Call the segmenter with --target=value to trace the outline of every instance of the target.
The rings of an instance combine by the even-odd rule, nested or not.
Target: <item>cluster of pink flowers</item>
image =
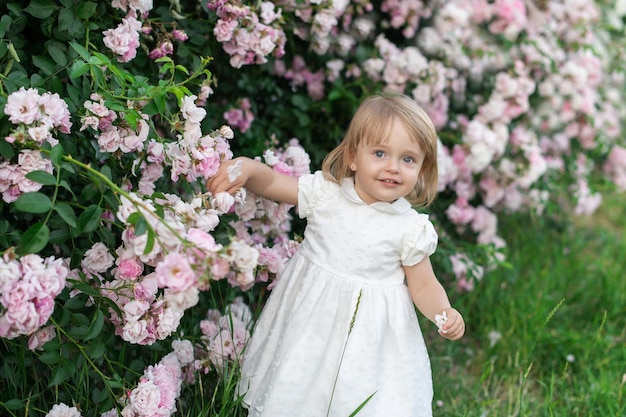
[[[85,113],[81,118],[81,131],[89,128],[95,131],[95,135],[101,152],[113,153],[119,151],[123,153],[127,153],[144,150],[144,142],[148,139],[149,129],[146,116],[138,121],[138,132],[125,122],[120,122],[116,123],[118,116],[115,112],[109,109],[105,106],[104,99],[98,94],[94,93],[84,104]]]
[[[4,108],[4,112],[12,123],[18,125],[5,140],[10,143],[24,143],[32,141],[39,145],[46,142],[53,146],[59,142],[53,135],[55,131],[68,134],[72,125],[67,104],[58,94],[45,93],[40,95],[36,89],[20,87],[18,91],[11,93]]]
[[[24,89],[23,87],[9,95],[3,111],[16,126],[5,139],[8,143],[32,144],[41,146],[46,142],[54,147],[59,141],[53,136],[56,132],[69,133],[72,125],[67,104],[58,94],[45,93],[41,94],[34,88]],[[22,193],[39,191],[43,185],[25,178],[28,173],[39,170],[53,173],[53,163],[48,159],[44,158],[40,151],[36,150],[23,149],[18,154],[16,163],[0,158],[0,191],[5,202],[10,203],[16,200]]]
[[[159,30],[155,31],[149,22],[145,25],[137,18],[146,19],[153,6],[153,0],[112,0],[112,6],[127,13],[121,24],[114,29],[109,29],[103,32],[104,36],[103,42],[110,50],[116,54],[119,62],[128,62],[135,58],[137,50],[140,45],[140,35],[144,35],[149,39],[156,38],[157,46],[150,50],[148,56],[153,60],[170,55],[174,52],[174,46],[173,41],[185,42],[188,38],[188,36],[183,29],[174,29],[170,32]],[[159,29],[162,29],[162,25],[159,25]],[[156,32],[156,36],[153,36],[153,32]]]
[[[192,342],[185,340],[178,340],[173,342],[174,351],[163,357],[157,364],[148,366],[145,370],[136,387],[128,392],[121,401],[124,406],[121,412],[122,417],[165,417],[173,415],[177,411],[176,402],[180,395],[186,368],[194,362]],[[114,409],[107,413],[113,416],[118,414]]]
[[[414,37],[419,27],[421,19],[426,19],[432,16],[432,10],[420,0],[385,0],[381,5],[381,10],[390,15],[390,25],[397,29],[402,28],[402,33],[406,38],[410,38]]]
[[[96,243],[85,254],[80,271],[89,278],[97,278],[95,285],[119,307],[121,314],[110,308],[111,320],[116,327],[116,333],[129,343],[148,345],[168,337],[177,330],[185,311],[198,303],[199,291],[208,288],[210,279],[214,279],[226,262],[217,260],[217,253],[221,248],[209,233],[195,227],[202,224],[212,230],[218,222],[216,213],[204,221],[202,212],[195,214],[194,205],[185,203],[177,196],[167,196],[170,200],[160,202],[166,211],[162,220],[156,215],[152,200],[143,200],[132,194],[123,198],[117,216],[127,226],[122,235],[122,245],[117,248],[115,257],[103,243]],[[134,234],[134,226],[128,222],[128,216],[140,212],[156,233],[154,248],[146,253],[147,233],[138,236]],[[106,280],[104,273],[112,274],[114,280]],[[184,247],[187,241],[189,248]]]
[[[112,0],[111,3],[112,7],[119,9],[125,12],[132,12],[137,13],[140,15],[144,15],[148,13],[153,7],[153,0]]]
[[[526,7],[523,0],[497,0],[491,5],[486,1],[477,2],[478,10],[474,14],[476,20],[490,20],[489,25],[489,30],[495,34],[501,34],[507,39],[512,41],[516,40],[520,33],[526,29],[528,23]]]
[[[277,60],[274,65],[274,71],[276,75],[281,76],[290,81],[290,82],[294,88],[305,86],[307,90],[308,95],[315,100],[321,99],[325,96],[324,75],[324,71],[320,69],[314,72],[308,68],[302,56],[296,54],[291,64],[291,68],[286,68],[285,62],[281,60]]]
[[[131,13],[114,29],[109,29],[103,32],[104,37],[103,41],[106,47],[116,54],[119,62],[128,62],[136,57],[137,49],[140,45],[140,32],[143,24],[133,14],[135,13]]]
[[[251,193],[247,193],[242,203],[235,206],[235,212],[238,218],[230,223],[236,232],[237,238],[258,249],[259,254],[256,278],[248,283],[272,281],[270,288],[275,284],[287,260],[294,254],[299,244],[289,238],[288,234],[291,228],[291,217],[289,213],[291,206],[283,203],[279,203],[257,196]],[[299,177],[310,172],[310,157],[299,144],[296,139],[292,139],[286,148],[268,149],[264,154],[264,162],[276,171],[288,175]]]
[[[467,255],[462,253],[457,253],[450,256],[449,259],[452,265],[453,274],[457,277],[457,284],[458,288],[464,291],[473,291],[476,280],[481,280],[484,274],[484,267],[478,265],[470,259],[469,259]]]
[[[174,29],[171,33],[167,32],[159,33],[159,40],[156,47],[152,49],[149,53],[148,57],[154,60],[159,58],[173,54],[174,50],[174,46],[173,41],[185,42],[188,38],[188,36],[184,30],[178,29]],[[149,27],[144,27],[142,31],[146,34],[152,32],[152,29]]]
[[[262,64],[266,62],[269,55],[280,57],[284,55],[285,35],[280,25],[281,10],[276,11],[273,2],[261,2],[259,13],[248,5],[242,5],[238,2],[229,2],[222,0],[209,0],[207,4],[208,9],[214,11],[219,18],[213,31],[218,42],[222,43],[224,51],[230,55],[230,65],[235,68],[239,68],[244,65],[257,64]]]
[[[180,176],[184,176],[190,182],[199,178],[208,179],[216,173],[221,160],[230,159],[232,155],[228,141],[235,136],[230,126],[224,126],[206,135],[201,131],[201,122],[206,115],[206,110],[196,105],[197,95],[183,97],[181,105],[181,114],[184,120],[183,128],[177,137],[178,141],[164,145],[155,141],[151,141],[148,147],[148,162],[155,164],[165,164],[170,166],[171,181],[177,181]]]
[[[177,141],[164,144],[151,140],[139,165],[141,176],[137,190],[122,195],[116,216],[125,228],[121,236],[122,244],[112,253],[103,243],[97,243],[86,252],[79,272],[99,286],[104,294],[116,303],[121,315],[111,309],[111,319],[119,336],[132,343],[151,344],[172,334],[177,328],[185,310],[197,304],[200,291],[209,290],[211,281],[225,279],[233,286],[248,289],[259,279],[265,281],[279,274],[286,259],[293,254],[296,245],[287,238],[290,227],[289,207],[255,197],[242,191],[233,197],[227,193],[194,195],[189,202],[174,194],[162,194],[158,197],[151,197],[155,181],[163,175],[163,166],[169,166],[174,182],[182,175],[189,181],[213,176],[222,160],[233,158],[228,142],[235,135],[228,125],[207,135],[202,134],[200,125],[207,112],[195,104],[197,96],[187,96],[181,100],[181,119],[185,122],[178,125]],[[294,140],[287,149],[266,152],[266,162],[276,170],[297,176],[309,171],[310,158]],[[97,96],[84,107],[89,111],[82,123],[96,130],[113,126],[116,118],[114,113],[107,109]],[[231,223],[238,233],[227,246],[216,244],[211,232],[219,225],[221,215],[234,211],[244,220]],[[142,216],[151,231],[137,234],[134,223],[137,215]]]
[[[53,257],[43,258],[36,254],[32,254],[16,257],[12,250],[7,250],[0,260],[0,338],[12,339],[22,335],[31,335],[47,322],[54,309],[54,300],[65,287],[68,270],[63,259],[58,259]],[[33,347],[39,347],[37,342]]]
[[[250,328],[252,324],[252,313],[241,297],[237,297],[227,308],[223,315],[217,310],[208,310],[206,319],[200,322],[202,344],[197,347],[197,361],[196,368],[200,369],[207,373],[212,369],[223,371],[227,362],[233,361],[238,363],[241,359],[241,355],[250,337]]]
[[[240,132],[245,133],[249,129],[251,125],[254,120],[254,115],[251,110],[251,106],[250,101],[246,96],[238,101],[238,107],[230,109],[224,113],[224,118],[228,124],[234,128],[237,128]]]
[[[5,202],[10,203],[18,199],[21,194],[29,192],[35,192],[41,189],[42,184],[30,180],[25,176],[29,173],[35,171],[44,171],[49,173],[53,173],[53,167],[52,162],[48,159],[44,158],[40,151],[24,149],[18,155],[17,160],[17,164],[13,164],[9,161],[5,160],[0,162],[0,191],[2,194],[2,198]]]

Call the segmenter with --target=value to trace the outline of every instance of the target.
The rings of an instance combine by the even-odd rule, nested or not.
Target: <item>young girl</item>
[[[296,178],[279,174],[260,162],[245,158],[225,162],[207,185],[213,193],[224,191],[232,193],[243,187],[258,195],[297,206],[298,215],[308,220],[304,239],[298,251],[289,262],[267,302],[244,354],[239,388],[250,416],[283,417],[348,417],[361,406],[357,416],[419,417],[432,415],[432,385],[429,359],[412,301],[421,313],[440,326],[440,335],[453,341],[463,336],[465,327],[461,314],[451,307],[445,291],[434,274],[429,258],[437,246],[437,235],[427,215],[418,213],[411,206],[427,206],[435,198],[437,189],[436,132],[430,119],[414,101],[404,95],[374,95],[365,100],[355,114],[341,144],[326,157],[320,172]],[[239,176],[233,179],[233,164],[238,164]]]

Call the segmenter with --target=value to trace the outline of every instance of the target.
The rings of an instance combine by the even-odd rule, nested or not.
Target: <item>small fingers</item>
[[[207,187],[210,192],[215,195],[217,193],[225,191],[233,195],[241,186],[238,181],[231,181],[229,177],[229,169],[232,165],[231,161],[224,161],[220,166],[218,170],[212,177],[207,180]]]
[[[446,322],[441,326],[440,330],[440,334],[444,337],[451,340],[458,340],[464,335],[465,331],[465,325],[464,321],[462,317],[459,312],[453,309],[448,309],[448,316]]]

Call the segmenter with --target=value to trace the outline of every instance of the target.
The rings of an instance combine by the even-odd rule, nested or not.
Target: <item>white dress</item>
[[[244,401],[251,417],[347,417],[372,395],[356,417],[430,417],[432,413],[432,384],[430,363],[414,307],[406,286],[402,265],[414,265],[434,252],[437,244],[437,235],[427,215],[417,213],[404,198],[391,203],[378,202],[368,205],[359,198],[351,179],[344,180],[340,186],[324,179],[321,171],[299,178],[298,214],[307,219],[304,241],[281,275],[266,304],[244,354],[239,392],[245,394]]]

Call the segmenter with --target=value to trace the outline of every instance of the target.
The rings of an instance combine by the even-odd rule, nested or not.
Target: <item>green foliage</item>
[[[442,402],[433,414],[438,417],[495,415],[546,416],[622,416],[626,410],[626,389],[624,367],[626,363],[626,323],[625,306],[626,282],[622,277],[625,264],[621,254],[626,248],[621,200],[614,196],[597,215],[587,220],[569,224],[542,217],[515,216],[508,219],[503,228],[516,250],[511,251],[509,258],[512,268],[499,270],[486,274],[480,292],[467,293],[455,296],[462,311],[466,313],[468,328],[466,339],[456,344],[443,344],[433,336],[429,343],[435,383],[435,399]]]

